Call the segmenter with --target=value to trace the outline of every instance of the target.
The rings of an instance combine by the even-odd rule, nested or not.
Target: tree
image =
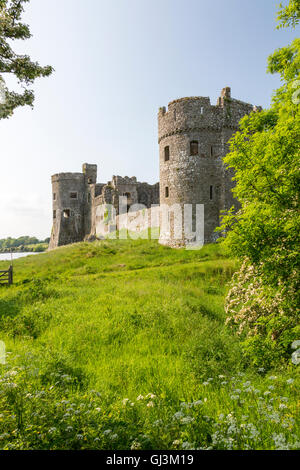
[[[282,4],[280,4],[279,8],[281,9],[279,10],[277,18],[279,22],[277,28],[287,27],[290,26],[294,27],[299,23],[300,17],[300,0],[290,0],[289,4],[285,7],[284,8]]]
[[[29,39],[31,35],[28,25],[22,23],[21,19],[24,8],[24,4],[30,0],[0,0],[0,118],[9,118],[17,107],[28,105],[32,107],[34,102],[34,92],[30,87],[34,82],[36,78],[49,76],[54,71],[51,66],[42,67],[37,62],[33,62],[29,56],[15,53],[11,45],[12,41]],[[22,92],[9,91],[3,77],[7,75],[11,75],[16,77],[23,90]]]
[[[227,323],[247,338],[244,344],[253,361],[270,365],[276,359],[290,353],[290,344],[300,336],[298,307],[299,303],[299,228],[300,224],[299,207],[299,190],[300,186],[299,169],[300,114],[299,110],[300,78],[300,40],[296,39],[291,45],[278,50],[269,58],[268,69],[269,73],[279,73],[283,84],[274,94],[270,109],[254,113],[242,119],[239,131],[231,140],[229,153],[224,160],[226,165],[234,169],[236,184],[234,192],[242,207],[235,215],[233,210],[224,217],[222,229],[226,234],[225,243],[234,255],[243,261],[240,271],[234,277],[233,284],[226,301]],[[294,26],[299,22],[300,12],[300,0],[291,0],[288,6],[278,12],[283,26],[290,25]]]

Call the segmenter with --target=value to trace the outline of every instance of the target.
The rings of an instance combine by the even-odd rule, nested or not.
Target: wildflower
[[[143,395],[139,395],[137,398],[137,401],[145,399],[144,398],[144,396]]]
[[[204,387],[205,386],[209,385],[209,382],[207,381],[205,382],[203,382]]]
[[[287,407],[288,406],[282,403],[280,404],[279,405],[279,409],[286,409]]]
[[[202,400],[198,400],[194,402],[191,404],[194,406],[202,405],[203,403],[203,401]]]
[[[178,412],[176,412],[173,416],[174,419],[179,419],[183,417],[184,417],[184,413],[180,411]]]
[[[240,398],[239,395],[232,395],[229,397],[233,400],[238,400]]]
[[[275,432],[272,436],[273,440],[275,444],[276,449],[279,450],[285,450],[287,449],[285,436],[282,434],[275,434]]]
[[[181,423],[184,424],[189,424],[194,421],[194,418],[190,416],[185,416],[187,417],[183,417],[181,420]]]
[[[274,385],[273,387],[272,385],[267,388],[270,390],[274,390]]]
[[[277,376],[269,376],[268,379],[271,380],[276,380],[277,378]]]
[[[76,434],[76,438],[79,440],[82,440],[83,439],[83,435],[79,434],[77,436]]]
[[[149,407],[154,407],[154,403],[155,402],[151,401],[149,403],[148,402],[146,406]]]
[[[122,403],[124,404],[122,405],[126,405],[130,400],[128,398],[124,398],[126,399],[123,399]]]
[[[181,404],[180,402],[180,407],[183,408],[189,408],[192,406],[190,404],[183,402]]]
[[[5,383],[3,384],[4,388],[11,389],[17,388],[17,384],[15,383]]]
[[[73,431],[73,427],[72,426],[68,426],[66,429],[67,432],[72,432]]]
[[[157,420],[152,424],[155,426],[159,426],[163,425],[163,421],[160,419],[158,420]]]
[[[142,446],[140,442],[136,439],[132,442],[131,448],[129,449],[134,450],[138,450],[142,449]]]
[[[116,434],[110,434],[110,439],[112,440],[116,440],[118,437],[118,435]]]
[[[289,385],[293,383],[294,383],[294,379],[291,378],[289,379],[285,382]]]
[[[108,435],[113,431],[111,429],[108,429],[104,431],[103,433],[104,435]]]
[[[173,441],[172,445],[177,446],[181,445],[180,444],[180,441],[178,440],[174,440],[176,441]]]
[[[150,392],[147,396],[146,394],[146,398],[155,399],[156,397],[156,395],[151,393]]]
[[[13,370],[12,370],[8,372],[7,375],[11,376],[15,376],[19,373],[17,371]]]
[[[288,401],[288,398],[286,397],[280,397],[280,400],[286,402]]]
[[[195,445],[190,443],[186,441],[182,443],[182,449],[189,450],[193,449],[195,446]]]
[[[98,407],[94,409],[96,410],[94,411],[100,412],[101,410],[102,409]]]
[[[251,384],[251,382],[249,381],[247,381],[243,383],[244,388],[245,387],[249,387]]]

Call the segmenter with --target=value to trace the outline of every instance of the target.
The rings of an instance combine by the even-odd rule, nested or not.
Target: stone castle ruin
[[[90,237],[104,237],[118,229],[125,228],[142,231],[150,227],[160,227],[159,242],[172,247],[181,247],[193,242],[187,230],[183,214],[188,204],[191,209],[192,224],[195,224],[196,208],[199,204],[204,210],[203,243],[215,242],[216,236],[215,229],[220,225],[220,212],[233,207],[238,208],[238,204],[231,193],[234,186],[232,171],[224,167],[223,159],[229,150],[228,141],[238,129],[240,119],[246,115],[261,109],[255,106],[232,98],[230,87],[225,87],[215,106],[211,105],[209,97],[197,97],[183,98],[170,102],[167,110],[164,106],[158,110],[158,137],[160,161],[160,183],[152,185],[138,182],[136,178],[114,176],[108,184],[97,183],[97,165],[84,164],[82,173],[62,173],[52,176],[53,204],[53,225],[49,249],[64,245],[81,241]],[[178,237],[178,228],[182,235]]]

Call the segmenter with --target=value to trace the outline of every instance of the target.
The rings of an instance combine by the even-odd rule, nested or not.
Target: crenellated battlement
[[[112,177],[112,184],[116,187],[119,185],[133,185],[137,184],[137,178],[135,177],[127,177],[129,176],[122,177],[118,175]]]
[[[52,175],[51,179],[53,183],[67,180],[82,181],[84,180],[84,175],[81,173],[73,173],[67,172],[69,173],[60,173]]]
[[[168,110],[164,107],[159,109],[158,118],[158,142],[160,143],[164,138],[191,132],[212,131],[220,131],[225,127],[237,129],[240,119],[246,114],[248,114],[257,108],[250,104],[231,98],[231,91],[230,87],[226,87],[221,91],[221,95],[218,99],[216,105],[212,105],[209,97],[187,97],[174,100],[168,104]]]

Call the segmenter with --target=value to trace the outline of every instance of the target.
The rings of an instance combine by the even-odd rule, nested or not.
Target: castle
[[[183,218],[176,221],[173,208],[183,208],[187,205],[204,205],[204,243],[213,242],[216,238],[215,228],[219,226],[221,211],[233,207],[238,208],[238,204],[231,193],[234,186],[232,171],[224,167],[223,159],[229,150],[228,141],[238,129],[240,119],[253,111],[258,111],[262,108],[231,98],[231,89],[227,87],[222,90],[215,106],[211,105],[209,97],[197,97],[183,98],[170,102],[167,111],[164,106],[158,110],[158,137],[160,161],[160,183],[153,185],[138,182],[136,178],[114,176],[108,184],[97,183],[97,165],[84,164],[82,173],[62,173],[52,176],[53,214],[53,225],[49,249],[59,246],[81,241],[89,237],[104,236],[121,227],[130,228],[122,222],[122,212],[126,213],[132,207],[126,220],[142,221],[134,226],[139,231],[150,225],[160,227],[159,242],[172,247],[185,246],[191,240],[186,236]],[[159,211],[162,207],[167,208],[169,224],[163,224]],[[107,207],[113,207],[116,217],[107,217]],[[176,237],[176,224],[182,226],[182,237]],[[120,210],[119,199],[124,199],[126,205],[125,210]]]

